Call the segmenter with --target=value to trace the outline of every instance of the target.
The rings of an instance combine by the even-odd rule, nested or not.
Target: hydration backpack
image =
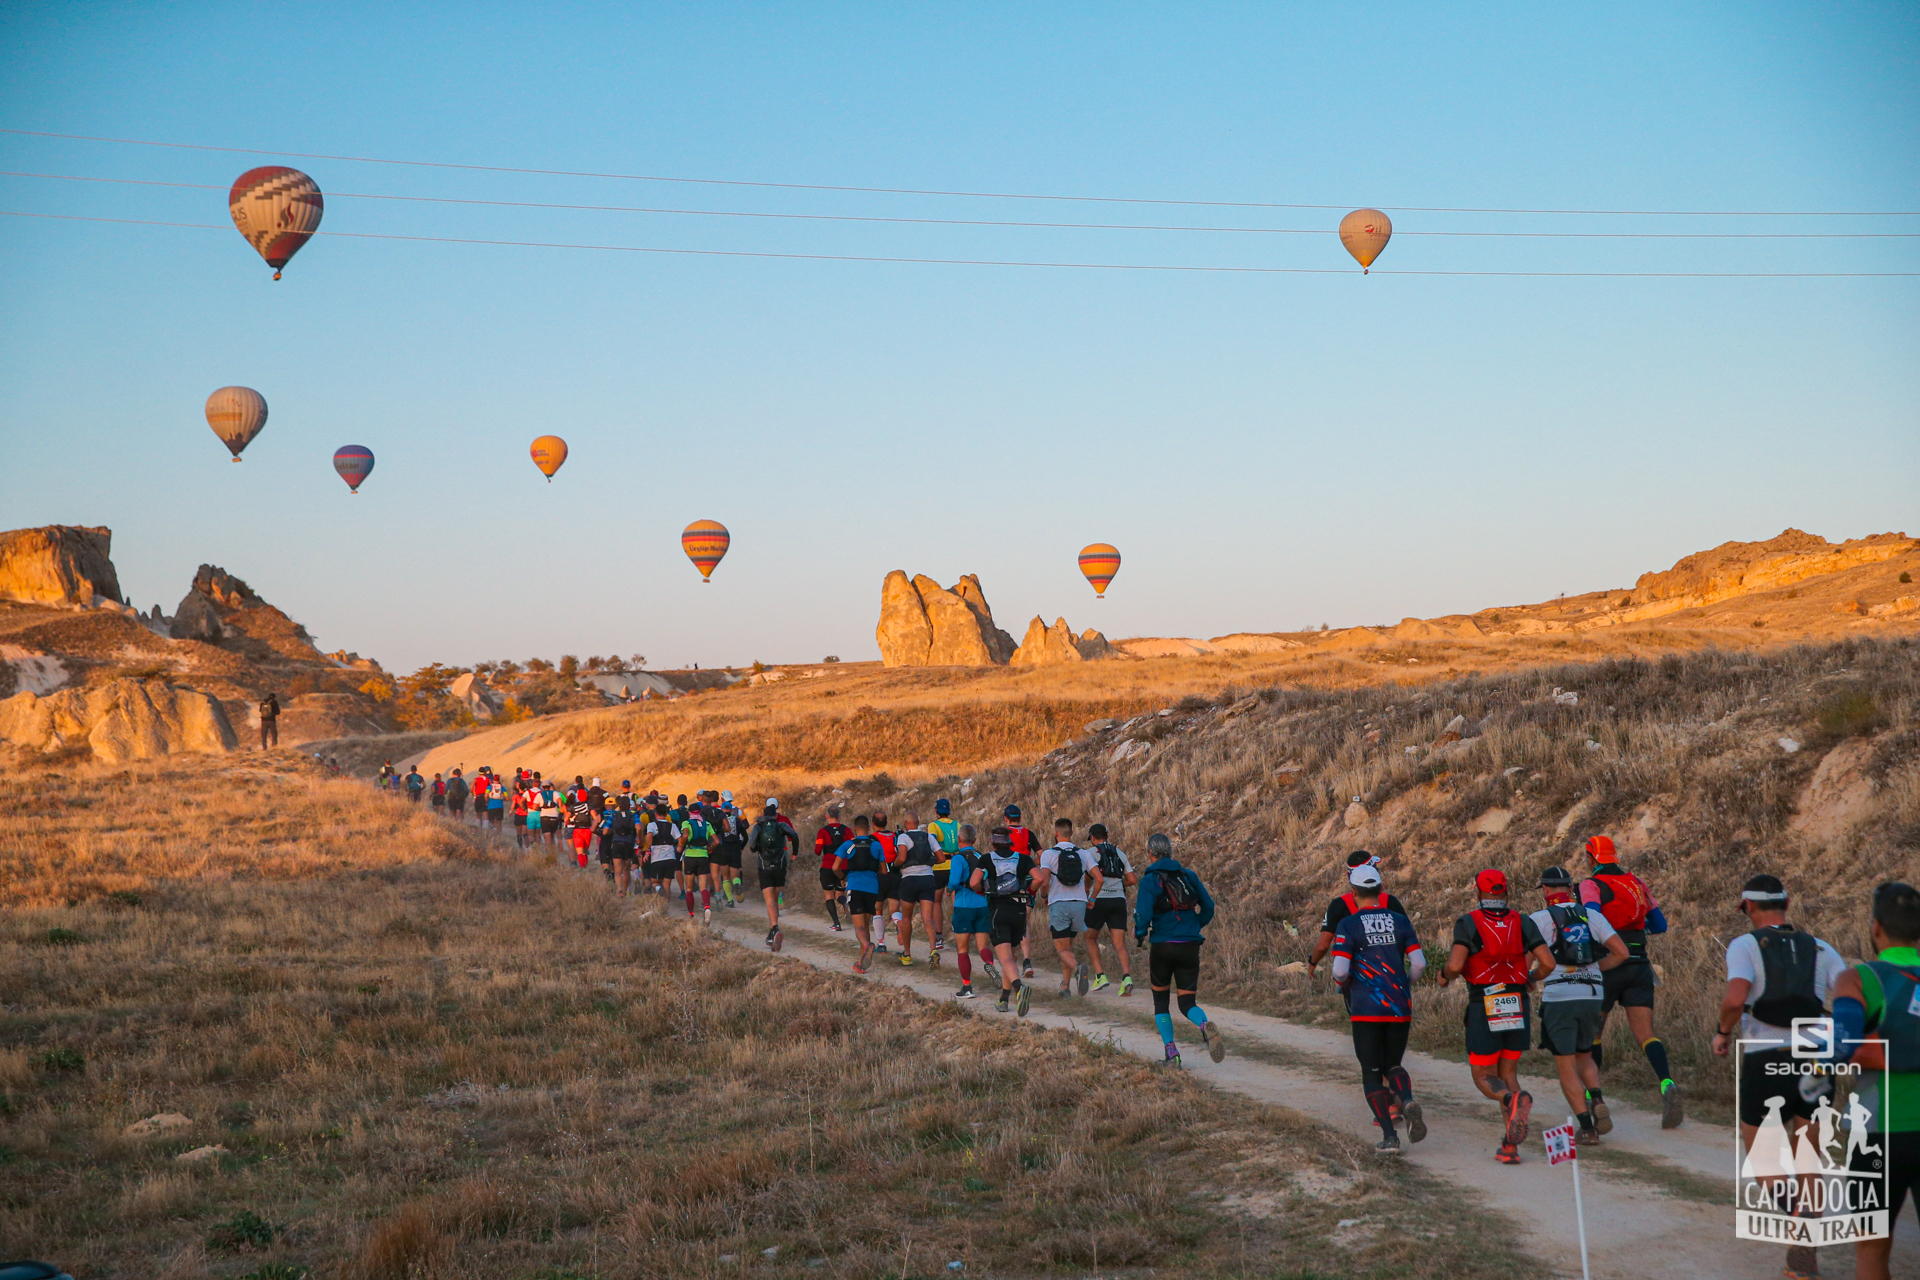
[[[687,838],[687,847],[690,854],[696,849],[704,851],[708,846],[711,835],[711,827],[703,820],[689,819],[684,828]]]
[[[1071,887],[1081,884],[1085,874],[1085,866],[1080,850],[1062,847],[1058,850],[1053,876],[1062,886]]]
[[[874,850],[875,842],[873,836],[855,836],[852,841],[852,850],[847,860],[847,871],[852,872],[880,872],[883,868],[881,858]]]
[[[1819,945],[1812,935],[1795,930],[1783,931],[1774,926],[1750,931],[1760,950],[1763,966],[1763,992],[1760,999],[1746,1006],[1746,1011],[1758,1020],[1771,1026],[1788,1027],[1794,1018],[1820,1018],[1826,1010],[1817,997],[1815,977]]]
[[[903,865],[932,867],[934,863],[934,842],[930,832],[915,830],[900,833],[896,840],[896,845],[900,850],[900,860]]]
[[[1096,846],[1097,854],[1097,865],[1103,878],[1109,880],[1120,880],[1126,873],[1124,862],[1117,848],[1113,844],[1103,841]]]
[[[1557,963],[1564,966],[1585,967],[1598,961],[1598,951],[1584,910],[1568,904],[1551,904],[1548,908],[1557,935],[1550,952]]]
[[[990,854],[985,865],[987,896],[1002,899],[1020,899],[1024,897],[1024,889],[1018,873],[1019,860],[1017,855],[1004,860]]]
[[[1156,901],[1157,909],[1162,912],[1200,911],[1199,895],[1187,871],[1182,869],[1159,872],[1159,890]]]
[[[776,873],[782,871],[789,861],[786,851],[786,843],[782,829],[777,819],[761,819],[754,824],[751,841],[761,871],[765,873]]]

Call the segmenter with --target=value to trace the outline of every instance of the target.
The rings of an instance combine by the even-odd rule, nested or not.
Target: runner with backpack
[[[871,928],[878,901],[880,875],[885,865],[885,848],[872,834],[872,820],[866,815],[857,815],[854,820],[852,836],[833,853],[834,870],[844,876],[847,887],[849,911],[859,945],[859,954],[853,967],[855,973],[864,974],[869,971],[875,950]]]
[[[910,967],[913,963],[911,952],[914,919],[917,915],[923,923],[928,942],[930,965],[938,966],[941,954],[933,946],[936,929],[937,876],[936,863],[939,852],[935,837],[921,822],[916,811],[908,810],[905,815],[908,828],[896,834],[895,841],[898,868],[898,891],[901,910],[898,938],[901,950],[900,965]]]
[[[1082,998],[1088,993],[1093,964],[1079,965],[1073,952],[1074,937],[1087,933],[1087,906],[1089,887],[1098,888],[1098,875],[1072,838],[1073,822],[1062,817],[1055,822],[1056,843],[1042,853],[1034,879],[1037,890],[1046,897],[1049,930],[1061,967],[1060,997],[1068,996],[1075,988]]]
[[[669,886],[677,877],[679,866],[678,847],[679,833],[671,818],[666,801],[662,798],[656,801],[652,815],[646,823],[644,835],[646,858],[643,874],[650,892],[658,892],[664,899],[669,893]]]
[[[769,928],[765,941],[769,950],[778,953],[783,943],[783,934],[779,927],[779,897],[785,885],[792,858],[799,853],[799,839],[790,822],[779,813],[777,798],[769,797],[761,817],[753,825],[747,842],[755,857],[757,880],[769,920]]]
[[[747,825],[740,810],[734,806],[731,791],[719,792],[708,790],[710,820],[716,828],[717,838],[712,855],[717,879],[728,907],[737,908],[744,899],[742,868],[742,855],[747,839]]]
[[[1584,851],[1591,864],[1590,876],[1580,883],[1580,902],[1603,915],[1628,948],[1629,960],[1605,972],[1600,1034],[1596,1033],[1592,1054],[1596,1069],[1604,1065],[1600,1036],[1615,1005],[1623,1007],[1632,1037],[1641,1047],[1662,1090],[1662,1129],[1676,1128],[1684,1119],[1680,1090],[1672,1076],[1666,1048],[1652,1030],[1656,980],[1647,949],[1647,935],[1667,932],[1665,916],[1645,882],[1620,867],[1612,839],[1603,835],[1586,840]]]
[[[1427,1134],[1422,1108],[1413,1097],[1410,1077],[1402,1064],[1409,1036],[1412,1013],[1411,985],[1425,972],[1425,957],[1413,925],[1404,912],[1387,904],[1378,868],[1364,861],[1348,873],[1356,908],[1337,924],[1331,950],[1333,977],[1348,1010],[1356,1056],[1360,1064],[1366,1101],[1383,1135],[1375,1150],[1384,1155],[1398,1155],[1401,1149],[1395,1122],[1404,1117],[1409,1124],[1409,1141],[1421,1142]]]
[[[1111,985],[1103,964],[1100,939],[1104,930],[1117,957],[1121,976],[1118,993],[1124,997],[1131,995],[1134,987],[1126,938],[1129,932],[1126,890],[1137,883],[1138,877],[1125,854],[1108,840],[1108,828],[1096,822],[1088,828],[1092,868],[1097,885],[1086,909],[1086,939],[1095,975],[1090,989],[1097,992]]]
[[[455,822],[464,825],[465,809],[470,791],[469,783],[463,778],[461,769],[456,767],[447,781],[445,789],[445,802],[449,812]]]
[[[958,834],[959,824],[951,818],[951,806],[949,800],[942,798],[935,801],[936,818],[927,829],[934,835],[939,850],[934,867],[936,884],[934,909],[935,925],[933,949],[936,953],[943,949],[953,855],[961,847]]]
[[[1592,1051],[1600,1031],[1604,974],[1628,962],[1628,947],[1602,912],[1575,901],[1573,879],[1564,868],[1547,867],[1539,881],[1547,906],[1530,917],[1557,965],[1543,981],[1540,1010],[1542,1048],[1553,1056],[1561,1088],[1578,1123],[1576,1142],[1586,1146],[1613,1129]]]
[[[632,807],[631,797],[623,795],[609,806],[603,819],[606,846],[609,852],[614,891],[619,898],[629,897],[638,840],[638,831]]]
[[[956,963],[963,983],[953,998],[962,1000],[975,998],[971,983],[973,950],[978,947],[984,957],[991,945],[992,924],[989,903],[976,873],[984,870],[986,862],[976,847],[977,832],[971,824],[958,824],[956,831],[957,847],[951,858],[947,883],[953,899],[953,926]]]
[[[1135,946],[1149,946],[1149,977],[1154,999],[1155,1023],[1163,1041],[1167,1066],[1181,1066],[1170,1008],[1171,998],[1177,995],[1179,1011],[1197,1027],[1214,1063],[1224,1060],[1224,1036],[1196,1003],[1202,931],[1215,915],[1214,901],[1198,877],[1173,857],[1170,839],[1160,832],[1149,836],[1148,851],[1153,858],[1140,878],[1133,923]]]
[[[694,916],[693,899],[695,887],[699,889],[703,923],[711,923],[711,896],[712,892],[711,849],[714,842],[714,830],[705,817],[703,803],[695,802],[687,809],[687,816],[681,823],[678,842],[684,893],[689,919]]]
[[[1021,810],[1017,804],[1008,804],[1002,812],[1008,824],[1006,828],[1010,847],[1015,853],[1037,858],[1041,852],[1037,834],[1021,823]],[[1020,940],[1020,952],[1024,977],[1030,980],[1036,975],[1031,960],[1030,942],[1024,930]]]
[[[822,891],[824,908],[830,918],[831,928],[836,932],[843,931],[839,913],[839,905],[846,890],[844,881],[836,866],[835,857],[837,852],[852,836],[852,830],[840,822],[841,806],[836,802],[827,807],[827,821],[815,833],[814,852],[819,864],[819,883]]]
[[[1030,1004],[1030,987],[1015,975],[1014,948],[1025,940],[1032,898],[1035,863],[1030,854],[1015,852],[1007,827],[993,830],[988,854],[977,860],[969,884],[986,899],[991,939],[998,962],[1001,995],[994,1008],[1003,1014],[1012,1006],[1020,1017],[1027,1016]]]
[[[570,843],[578,866],[584,868],[587,864],[587,851],[593,832],[595,817],[587,790],[580,779],[576,779],[576,784],[568,795],[566,804]]]

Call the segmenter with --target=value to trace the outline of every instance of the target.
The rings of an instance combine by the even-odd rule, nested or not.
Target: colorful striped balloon
[[[232,453],[232,461],[239,463],[241,453],[265,425],[269,408],[260,393],[248,387],[229,386],[218,389],[209,396],[205,408],[205,416],[210,426]]]
[[[727,529],[717,521],[698,520],[686,527],[681,536],[683,551],[703,575],[703,583],[710,582],[710,574],[727,552],[730,544],[730,535]]]
[[[280,279],[282,269],[319,227],[323,213],[324,197],[313,179],[301,171],[282,166],[266,166],[246,171],[231,186],[229,201],[230,214],[238,230],[274,270],[274,280]]]
[[[549,482],[568,457],[568,448],[564,440],[554,435],[543,435],[533,441],[530,450],[532,459],[536,465],[546,476]]]
[[[346,445],[337,450],[333,456],[333,467],[349,485],[352,492],[357,495],[358,487],[370,474],[374,467],[374,456],[371,450],[359,445]]]
[[[1117,573],[1121,563],[1120,553],[1111,544],[1097,543],[1083,548],[1078,559],[1080,570],[1096,591],[1097,597],[1104,597],[1105,590]]]

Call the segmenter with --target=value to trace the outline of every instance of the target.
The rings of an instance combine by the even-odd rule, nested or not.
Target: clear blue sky
[[[220,224],[218,231],[0,217],[0,525],[108,524],[134,602],[174,607],[199,562],[223,564],[335,645],[408,669],[427,660],[641,651],[657,666],[870,657],[883,573],[977,574],[1009,631],[1037,612],[1120,637],[1389,621],[1623,584],[1692,550],[1798,526],[1835,538],[1920,526],[1920,279],[1686,279],[1120,272],[674,256],[317,237],[278,282],[227,223],[224,186],[261,157],[0,135],[0,169],[219,186],[217,191],[0,177],[0,209]],[[42,4],[21,0],[0,14],[0,127],[301,152],[760,181],[1313,204],[1667,210],[1920,210],[1920,11],[1912,5],[829,6]],[[1333,236],[921,226],[498,208],[346,198],[348,192],[740,211],[1332,229],[1340,210],[1227,209],[784,191],[294,160],[329,192],[324,230],[799,253],[1351,268]],[[1401,212],[1381,270],[1920,271],[1920,240],[1449,239],[1418,230],[1920,231],[1920,218],[1621,218]],[[229,382],[260,389],[272,420],[236,467],[202,420],[205,395]],[[676,534],[692,518],[723,520],[735,546],[708,587],[680,555]],[[1092,540],[1114,541],[1126,562],[1105,602],[1079,580],[1073,557]],[[378,468],[354,498],[328,465],[341,443],[372,447]],[[551,486],[528,461],[528,440],[555,431],[574,455]]]

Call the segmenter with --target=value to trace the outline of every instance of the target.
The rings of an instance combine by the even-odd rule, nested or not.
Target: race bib
[[[1920,984],[1916,984],[1907,1009],[1909,1016],[1920,1017]]]
[[[1524,992],[1500,992],[1488,991],[1483,996],[1485,1015],[1488,1029],[1494,1033],[1525,1030]]]

